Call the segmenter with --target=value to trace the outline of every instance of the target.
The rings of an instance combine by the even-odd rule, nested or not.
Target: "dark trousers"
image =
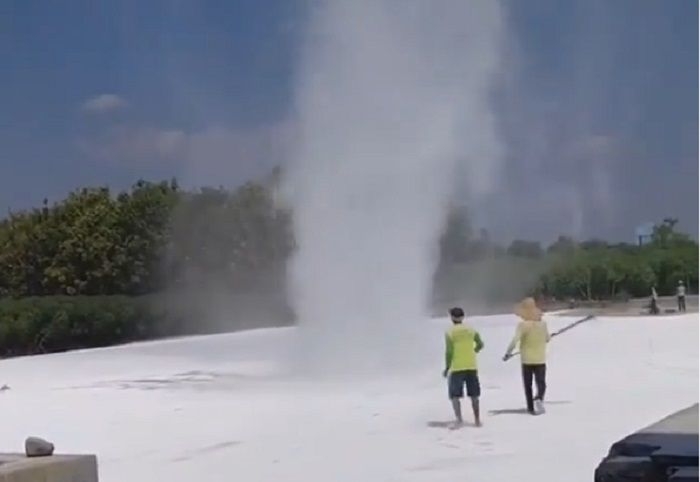
[[[522,364],[522,375],[528,412],[534,412],[534,399],[544,400],[546,388],[546,364]],[[537,390],[536,396],[533,398],[532,386],[533,378],[534,378]]]
[[[678,308],[679,312],[685,312],[686,310],[686,303],[685,296],[678,296],[677,298],[678,304]]]

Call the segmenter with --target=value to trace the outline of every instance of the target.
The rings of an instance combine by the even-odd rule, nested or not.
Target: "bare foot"
[[[462,428],[464,424],[463,421],[459,420],[454,422],[449,426],[450,430],[456,430]]]
[[[482,427],[482,423],[479,419],[475,420],[475,426],[478,427]]]

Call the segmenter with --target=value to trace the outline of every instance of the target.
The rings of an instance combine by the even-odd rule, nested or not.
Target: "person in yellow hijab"
[[[550,336],[546,322],[542,320],[542,313],[533,298],[526,298],[516,305],[514,313],[522,319],[517,326],[515,335],[507,349],[506,353],[503,357],[504,361],[510,358],[515,347],[519,344],[522,370],[522,376],[528,412],[534,415],[544,413],[544,399],[546,388],[546,346],[550,339]],[[537,391],[534,397],[532,387],[533,377],[536,385]]]

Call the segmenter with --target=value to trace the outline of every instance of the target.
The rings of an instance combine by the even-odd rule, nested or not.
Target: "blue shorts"
[[[461,371],[456,371],[449,374],[448,385],[449,398],[463,398],[464,394],[464,387],[466,384],[466,392],[468,397],[475,398],[480,396],[480,384],[477,370],[463,370]]]

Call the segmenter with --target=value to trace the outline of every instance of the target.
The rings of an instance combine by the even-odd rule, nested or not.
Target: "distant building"
[[[654,223],[648,222],[638,226],[635,230],[635,243],[640,246],[647,244],[651,242],[654,228]]]

